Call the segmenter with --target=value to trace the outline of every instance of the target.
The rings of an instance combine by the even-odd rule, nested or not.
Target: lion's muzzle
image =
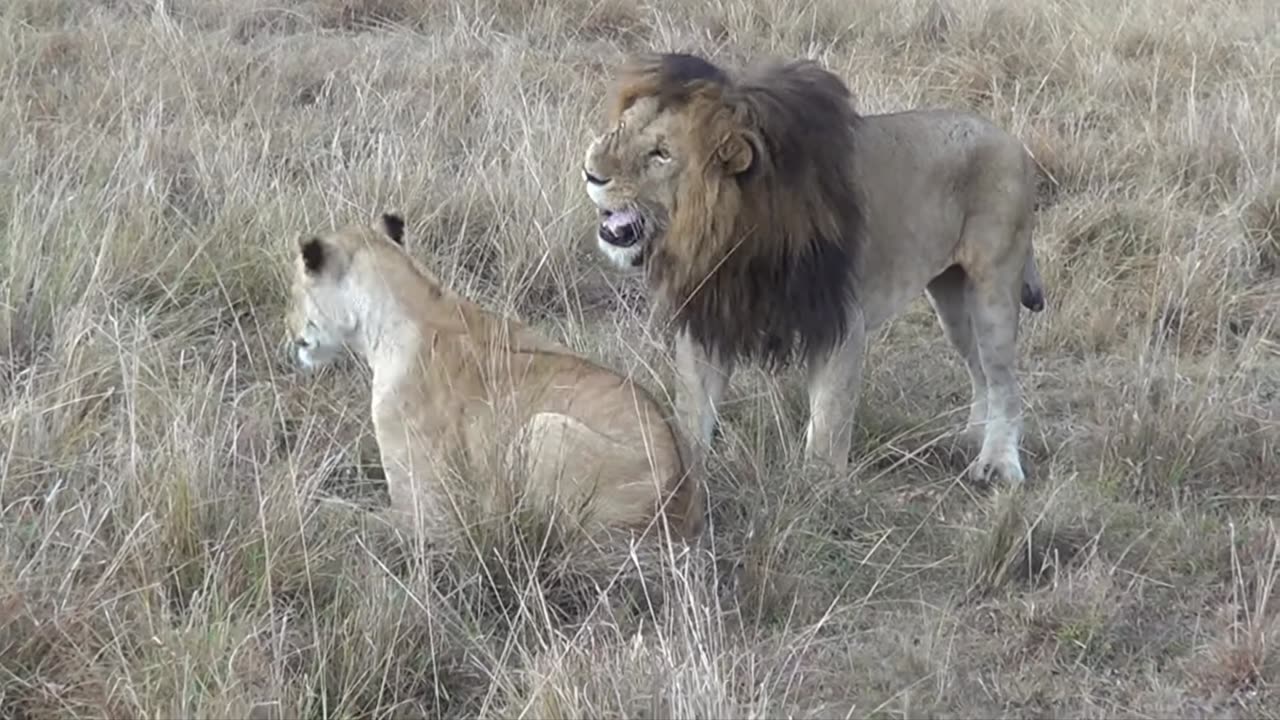
[[[598,230],[599,237],[601,241],[617,247],[625,248],[633,246],[641,237],[642,221],[641,216],[634,209],[607,213]]]

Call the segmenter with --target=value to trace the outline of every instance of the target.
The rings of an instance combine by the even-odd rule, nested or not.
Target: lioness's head
[[[310,370],[328,363],[354,339],[359,327],[358,308],[353,306],[346,286],[353,256],[360,248],[379,243],[403,245],[404,222],[400,216],[388,213],[381,216],[376,224],[368,226],[350,226],[328,234],[307,236],[299,241],[294,259],[294,271],[287,320],[292,337],[295,361],[304,369]]]
[[[682,213],[707,215],[712,208],[699,204],[703,200],[722,206],[738,198],[734,179],[751,168],[760,141],[750,127],[742,123],[725,97],[729,80],[723,71],[703,59],[681,53],[643,57],[625,68],[615,87],[608,112],[609,130],[591,142],[585,156],[584,177],[588,194],[602,215],[597,235],[599,248],[619,267],[626,269],[642,266],[648,251],[660,242]]]

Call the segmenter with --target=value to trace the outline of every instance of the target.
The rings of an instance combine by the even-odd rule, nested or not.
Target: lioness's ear
[[[327,255],[325,248],[321,239],[316,235],[300,240],[300,252],[305,270],[311,274],[318,274],[325,264]]]
[[[752,166],[755,160],[756,150],[754,144],[747,134],[740,131],[736,131],[731,133],[720,145],[717,149],[717,158],[728,174],[737,175],[748,171]]]
[[[402,217],[395,213],[384,213],[381,217],[383,231],[396,243],[403,246],[404,221]]]

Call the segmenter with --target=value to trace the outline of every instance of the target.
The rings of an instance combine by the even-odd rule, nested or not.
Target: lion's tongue
[[[624,210],[613,213],[606,218],[602,224],[611,231],[617,231],[639,220],[638,214],[633,210]]]

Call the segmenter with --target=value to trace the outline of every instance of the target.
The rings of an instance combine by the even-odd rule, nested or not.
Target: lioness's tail
[[[1023,270],[1021,294],[1021,304],[1032,312],[1041,312],[1045,306],[1044,294],[1042,281],[1035,262],[1034,253],[1029,251]]]

